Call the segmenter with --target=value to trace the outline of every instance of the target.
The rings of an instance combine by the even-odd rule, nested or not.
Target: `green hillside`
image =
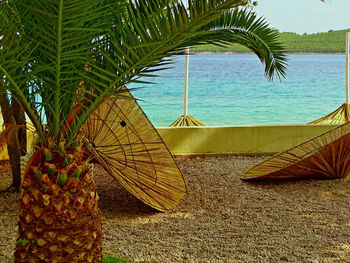
[[[285,45],[287,52],[293,52],[316,53],[334,53],[345,52],[345,33],[350,30],[349,28],[344,30],[338,30],[334,31],[330,30],[329,32],[310,34],[305,34],[301,35],[294,33],[286,32],[280,33],[280,38],[281,42]],[[241,45],[234,44],[222,47],[211,45],[205,45],[198,47],[192,49],[193,52],[249,52],[249,50]]]

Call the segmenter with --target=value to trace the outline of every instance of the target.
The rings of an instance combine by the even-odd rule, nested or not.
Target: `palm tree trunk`
[[[18,136],[20,151],[20,156],[23,156],[27,154],[27,140],[26,123],[25,114],[23,109],[19,103],[17,101],[13,100],[12,101],[11,106],[15,121],[17,125],[23,125],[23,127],[18,130]]]
[[[12,175],[12,181],[11,188],[12,188],[18,191],[20,186],[21,175],[20,164],[20,156],[26,154],[26,132],[25,127],[19,130],[12,138],[10,142],[7,143],[7,149],[11,165]],[[12,105],[10,103],[7,93],[1,93],[0,98],[0,105],[3,118],[5,123],[14,124],[25,124],[25,119],[23,110],[17,102]],[[19,122],[20,123],[16,123],[16,117]],[[0,86],[2,85],[0,81]],[[16,114],[13,113],[16,111]]]
[[[21,154],[20,149],[20,145],[17,134],[13,136],[15,137],[12,142],[7,144],[7,151],[8,153],[11,166],[12,178],[12,183],[10,187],[11,188],[15,191],[18,191],[20,187],[21,178],[20,159]]]
[[[17,138],[14,143],[16,144],[7,146],[11,163],[12,175],[12,183],[11,187],[18,191],[20,187],[21,178],[20,157],[27,155],[27,138],[26,121],[24,111],[20,104],[16,101],[12,99],[11,107],[16,124],[17,125],[24,125],[17,132]]]
[[[16,247],[15,258],[15,263],[30,262],[55,262],[59,263],[68,262],[89,262],[98,263],[102,262],[102,238],[101,215],[98,206],[98,199],[93,178],[90,173],[87,162],[81,149],[72,149],[66,153],[42,148],[35,152],[27,164],[21,184],[21,191],[19,199],[19,236]]]

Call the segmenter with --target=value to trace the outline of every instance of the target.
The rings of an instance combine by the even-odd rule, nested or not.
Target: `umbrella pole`
[[[346,104],[348,104],[349,100],[349,32],[347,32],[346,35]]]
[[[185,72],[184,93],[184,117],[185,119],[187,115],[188,105],[188,75],[189,57],[189,47],[187,47],[186,50],[185,68]]]

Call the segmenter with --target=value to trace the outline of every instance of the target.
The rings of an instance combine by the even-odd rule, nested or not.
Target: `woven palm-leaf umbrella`
[[[185,69],[185,76],[184,95],[184,114],[182,115],[175,121],[169,126],[172,127],[177,127],[196,126],[205,126],[207,125],[198,120],[194,117],[188,114],[187,115],[188,109],[188,78],[189,58],[189,48],[188,46],[186,50]]]
[[[110,99],[101,104],[88,121],[83,130],[87,140],[86,146],[96,160],[111,176],[117,180],[131,193],[136,197],[148,205],[158,210],[163,211],[174,208],[186,194],[187,190],[183,176],[171,154],[156,130],[129,91],[125,89],[125,93],[126,98],[114,100]]]
[[[350,173],[350,121],[327,132],[288,150],[273,156],[248,169],[241,175],[241,179],[246,180],[281,179],[311,178],[324,179],[328,179],[345,178]]]
[[[170,127],[178,127],[195,126],[207,126],[207,125],[190,115],[181,115],[177,120],[170,125]]]
[[[349,44],[350,46],[349,39],[349,32],[347,32],[346,35],[346,103],[343,104],[337,109],[331,113],[325,116],[311,122],[308,124],[342,124],[350,121],[350,115],[349,94]]]

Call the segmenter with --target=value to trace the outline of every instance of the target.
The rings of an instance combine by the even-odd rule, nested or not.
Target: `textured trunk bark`
[[[90,174],[87,163],[81,150],[72,150],[65,154],[46,149],[40,149],[32,156],[27,165],[21,184],[21,192],[19,200],[19,236],[16,247],[15,256],[15,262],[20,263],[24,262],[28,263],[53,262],[59,263],[68,262],[72,263],[79,262],[85,262],[102,263],[102,237],[101,214],[98,208],[98,199],[94,181]]]
[[[11,106],[15,121],[17,125],[23,125],[23,127],[18,130],[18,136],[20,151],[20,155],[23,156],[27,154],[27,140],[26,123],[25,114],[23,109],[20,104],[16,101],[12,101]]]
[[[15,189],[15,190],[19,190],[21,177],[20,162],[20,156],[26,154],[26,132],[25,128],[21,128],[13,137],[9,143],[7,144],[7,148],[12,171],[12,182],[11,187]],[[24,112],[20,105],[16,103],[11,106],[7,93],[0,93],[0,103],[3,119],[5,123],[16,124],[21,124],[25,123]],[[20,123],[16,123],[16,116],[19,122]],[[22,145],[25,143],[25,146]],[[16,114],[14,113],[16,110]]]
[[[21,178],[20,159],[21,154],[19,141],[17,135],[15,135],[16,138],[9,144],[7,144],[7,149],[11,165],[12,177],[12,181],[11,188],[12,188],[16,191],[18,191],[20,187]]]

